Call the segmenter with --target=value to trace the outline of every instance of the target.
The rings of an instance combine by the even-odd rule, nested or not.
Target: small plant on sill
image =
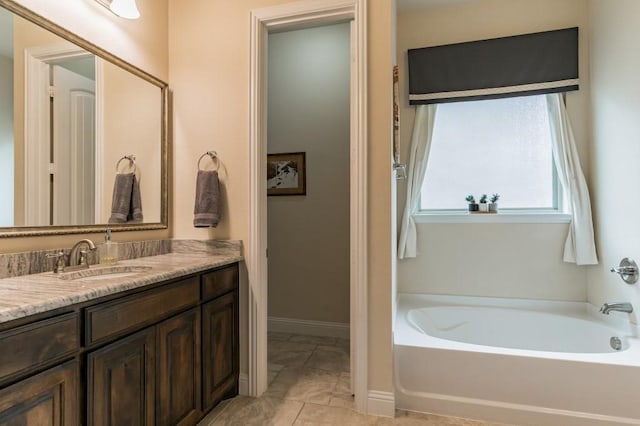
[[[498,209],[498,201],[500,197],[499,193],[495,193],[490,197],[490,202],[488,206],[488,211],[493,213],[497,213]]]
[[[476,212],[480,209],[479,208],[478,204],[477,204],[474,196],[470,194],[465,199],[468,203],[468,211],[471,212]]]
[[[479,211],[482,212],[488,212],[487,195],[488,194],[482,194],[482,195],[479,200]]]

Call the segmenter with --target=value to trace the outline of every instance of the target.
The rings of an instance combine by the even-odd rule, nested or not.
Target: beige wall
[[[593,142],[592,147],[592,202],[594,209],[597,248],[601,264],[590,268],[588,300],[596,305],[606,302],[630,301],[636,309],[640,308],[640,286],[627,286],[617,275],[608,272],[610,267],[617,266],[622,257],[640,258],[640,222],[638,214],[640,202],[636,195],[640,174],[637,161],[640,157],[640,120],[640,84],[638,74],[640,59],[637,54],[637,42],[640,32],[636,19],[640,14],[640,2],[632,0],[619,0],[615,2],[600,0],[590,0],[591,40]]]
[[[418,224],[418,258],[398,261],[398,288],[400,292],[406,292],[570,300],[586,300],[586,268],[562,263],[562,250],[568,225],[558,224]],[[580,27],[580,68],[581,90],[567,94],[567,103],[584,171],[588,175],[589,110],[588,19],[586,0],[479,0],[471,2],[442,3],[427,10],[399,9],[397,38],[401,91],[401,137],[403,161],[407,162],[414,115],[414,109],[408,106],[408,88],[407,49],[483,39],[576,26]],[[398,207],[400,216],[404,208],[406,181],[398,181]]]
[[[167,40],[168,27],[167,0],[137,0],[143,18],[136,21],[128,21],[117,17],[93,1],[77,0],[66,0],[62,6],[60,2],[53,2],[46,0],[17,0],[16,2],[26,7],[85,38],[89,41],[100,46],[157,77],[164,80],[168,79],[168,63]],[[0,238],[0,253],[17,252],[34,249],[44,249],[70,246],[80,238],[85,237],[101,240],[100,236],[91,234],[85,235],[20,238]],[[127,241],[146,239],[163,238],[170,236],[170,229],[161,231],[133,232],[120,232],[114,235],[114,240]]]
[[[177,172],[174,178],[175,200],[172,211],[176,237],[241,239],[248,245],[249,216],[248,211],[249,171],[248,121],[249,113],[249,14],[252,9],[285,3],[289,0],[247,0],[242,2],[219,0],[170,0],[170,84],[173,90],[174,120],[174,168]],[[369,73],[368,77],[369,113],[368,165],[369,169],[369,269],[369,388],[384,391],[392,391],[391,288],[391,151],[390,144],[391,128],[392,0],[378,0],[369,3],[368,24]],[[217,229],[196,229],[191,226],[196,162],[203,151],[216,149],[227,170],[222,175],[225,212]],[[241,370],[247,372],[246,311],[241,313]],[[242,288],[242,306],[246,306],[246,282]]]
[[[349,323],[349,235],[350,61],[350,23],[334,25],[273,34],[269,35],[268,84],[268,153],[306,152],[307,196],[268,197],[268,315],[274,317],[345,323]]]

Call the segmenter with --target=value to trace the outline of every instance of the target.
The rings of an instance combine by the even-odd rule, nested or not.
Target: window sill
[[[446,212],[422,212],[413,216],[415,223],[510,223],[523,224],[528,223],[532,224],[555,223],[571,223],[571,215],[565,213],[553,212],[500,212],[496,214],[470,214],[467,212],[456,212],[448,211]]]

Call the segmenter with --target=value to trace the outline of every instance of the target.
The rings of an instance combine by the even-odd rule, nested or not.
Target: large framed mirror
[[[110,228],[117,230],[147,230],[168,228],[168,88],[166,83],[10,0],[0,0],[0,207],[0,237],[12,237],[97,232]],[[115,183],[123,180],[124,175],[135,176],[136,185],[119,188],[116,195],[142,208],[133,215],[118,215],[118,221],[112,213]]]

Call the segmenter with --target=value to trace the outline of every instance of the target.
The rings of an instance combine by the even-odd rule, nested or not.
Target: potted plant
[[[471,212],[477,212],[479,209],[479,207],[475,200],[474,196],[472,195],[468,195],[465,199],[468,203],[468,211]]]
[[[487,194],[482,194],[482,195],[479,200],[479,211],[482,212],[488,212],[488,207],[487,198],[488,198]]]
[[[490,204],[489,202],[488,207],[489,212],[496,213],[498,212],[498,201],[500,197],[500,195],[496,193],[495,193],[491,196],[490,200]]]

